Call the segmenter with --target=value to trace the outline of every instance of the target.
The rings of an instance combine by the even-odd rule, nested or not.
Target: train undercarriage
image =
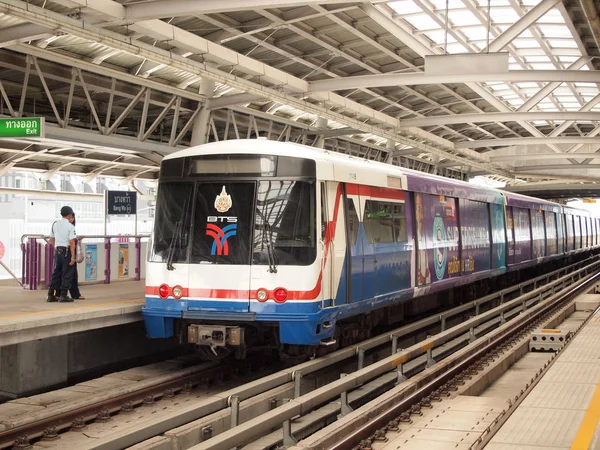
[[[279,342],[279,332],[277,323],[262,322],[244,323],[202,323],[189,320],[177,320],[176,325],[176,335],[180,343],[192,345],[208,360],[216,360],[232,357],[243,359],[251,352],[277,352],[281,358],[296,362],[323,355],[357,343],[405,323],[409,323],[456,306],[469,302],[528,279],[548,273],[565,265],[575,263],[599,251],[584,252],[505,274],[448,290],[418,297],[337,322],[334,338],[330,344],[317,346],[283,344]],[[497,305],[487,305],[491,308]]]

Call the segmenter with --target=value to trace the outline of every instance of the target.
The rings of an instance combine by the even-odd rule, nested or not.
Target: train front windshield
[[[309,265],[315,261],[317,251],[315,174],[313,161],[284,157],[270,157],[266,163],[256,156],[225,156],[167,160],[163,164],[158,192],[153,240],[150,259],[154,262],[199,264],[267,265],[273,269],[278,265]],[[173,161],[179,167],[168,167]]]

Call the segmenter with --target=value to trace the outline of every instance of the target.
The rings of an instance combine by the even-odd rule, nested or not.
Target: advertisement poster
[[[461,231],[462,236],[461,270],[463,275],[488,270],[491,268],[491,252],[489,240],[489,216],[487,203],[479,202],[466,199],[460,199]]]
[[[458,250],[458,231],[455,199],[446,197],[423,194],[415,194],[415,200],[417,237],[418,241],[417,266],[417,282],[419,286],[460,275],[460,266]]]
[[[492,264],[492,268],[496,269],[505,266],[505,261],[506,245],[505,230],[503,204],[490,204],[490,212],[492,220],[492,239],[493,245]]]
[[[86,245],[85,254],[85,281],[92,281],[97,280],[97,244],[91,245]]]
[[[119,250],[118,261],[119,265],[118,276],[120,278],[125,278],[129,276],[129,244],[119,244]]]

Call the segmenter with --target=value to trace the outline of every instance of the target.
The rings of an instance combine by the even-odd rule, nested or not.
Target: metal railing
[[[24,289],[35,290],[41,285],[42,277],[42,266],[44,266],[44,281],[48,284],[52,276],[54,261],[54,246],[49,242],[50,236],[39,234],[23,234],[21,238],[22,264],[22,284]],[[139,281],[141,278],[141,267],[142,263],[141,254],[141,245],[142,239],[147,239],[151,236],[148,234],[139,234],[135,235],[93,235],[85,236],[85,240],[99,240],[104,243],[105,256],[105,266],[103,284],[111,284],[111,245],[114,239],[117,242],[130,242],[133,238],[135,245],[135,262],[136,260],[134,280]]]
[[[552,272],[556,278],[541,286],[537,286],[540,277],[533,283],[530,281],[517,285],[517,289],[527,286],[535,287],[532,290],[505,302],[491,309],[402,350],[395,348],[394,335],[387,336],[388,342],[392,339],[392,347],[395,351],[389,356],[345,376],[338,380],[287,401],[280,406],[199,444],[191,448],[195,450],[217,450],[233,448],[244,443],[248,443],[271,430],[283,427],[284,436],[289,433],[289,422],[292,418],[307,414],[318,406],[337,399],[343,404],[349,391],[356,389],[368,382],[391,371],[396,371],[399,383],[404,379],[403,368],[407,363],[426,356],[428,362],[435,363],[432,351],[455,339],[462,339],[465,343],[472,342],[476,347],[470,350],[474,355],[476,350],[486,347],[491,339],[485,339],[475,342],[477,336],[476,328],[490,321],[495,324],[492,333],[497,332],[504,336],[529,323],[538,311],[545,311],[551,308],[553,299],[567,292],[572,292],[571,286],[577,282],[586,282],[599,279],[600,261],[596,256],[588,260],[571,266],[572,272],[559,275],[563,270]],[[407,395],[419,388],[409,380],[405,383]],[[425,373],[424,381],[429,382],[439,375],[437,372]],[[517,323],[506,323],[509,316],[517,319]],[[352,348],[357,353],[360,362],[360,348]]]

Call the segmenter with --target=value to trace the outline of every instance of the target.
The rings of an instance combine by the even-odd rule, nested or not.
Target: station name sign
[[[0,118],[0,138],[43,138],[45,135],[45,122],[43,117],[29,117],[27,118]]]
[[[107,215],[130,215],[137,214],[137,192],[133,191],[106,191],[106,207]]]

